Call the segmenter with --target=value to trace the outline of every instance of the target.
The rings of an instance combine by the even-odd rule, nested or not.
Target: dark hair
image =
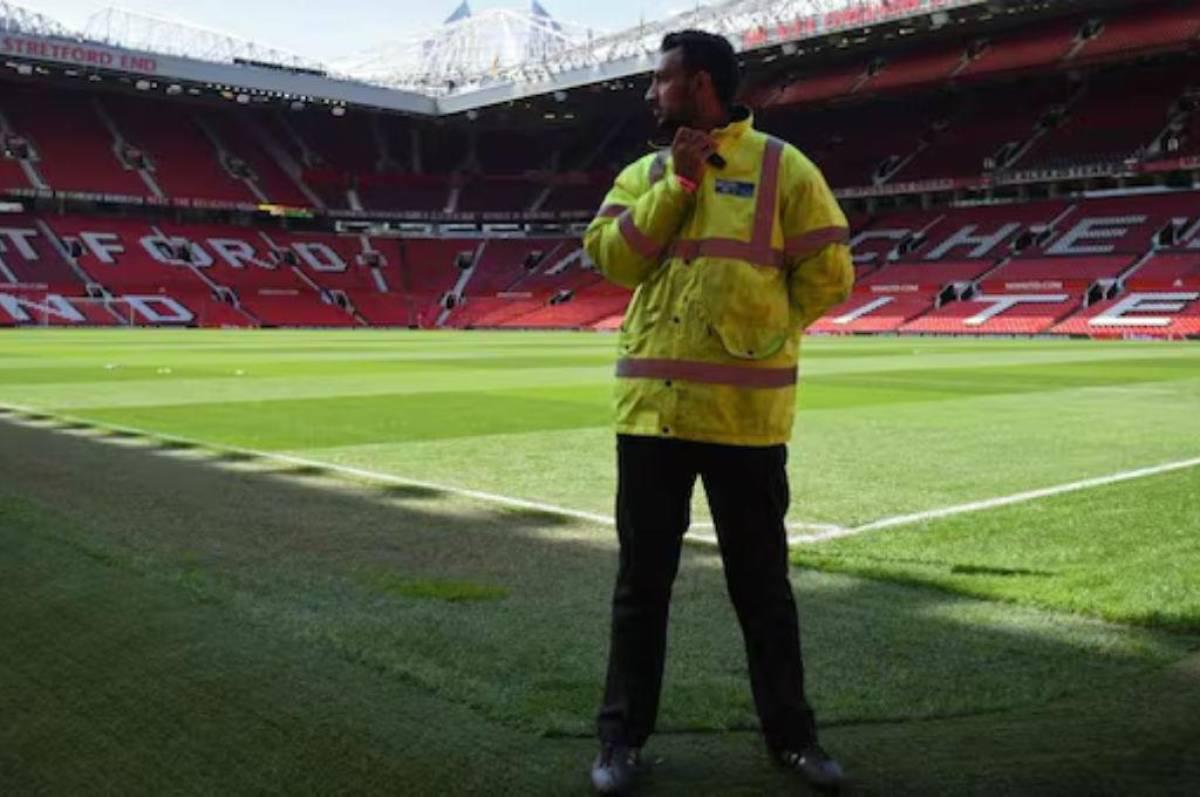
[[[685,30],[667,34],[663,39],[661,49],[663,53],[680,47],[684,67],[688,72],[705,71],[710,75],[717,98],[726,108],[732,104],[739,84],[739,69],[736,54],[731,44],[725,37],[699,30]]]

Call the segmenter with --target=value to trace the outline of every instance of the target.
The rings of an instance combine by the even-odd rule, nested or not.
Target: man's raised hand
[[[671,147],[674,170],[676,174],[695,183],[699,183],[704,175],[707,159],[716,152],[717,146],[715,140],[707,133],[686,127],[682,127],[677,130]]]

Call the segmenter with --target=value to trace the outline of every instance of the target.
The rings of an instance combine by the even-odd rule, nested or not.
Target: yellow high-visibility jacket
[[[828,308],[846,299],[854,282],[847,221],[819,170],[796,148],[753,129],[751,115],[743,110],[740,119],[712,132],[726,165],[721,170],[710,166],[695,193],[686,192],[674,175],[669,152],[652,153],[631,164],[620,174],[585,235],[585,251],[609,280],[636,289],[620,331],[616,397],[617,432],[737,445],[762,446],[786,443],[791,437],[801,332]]]

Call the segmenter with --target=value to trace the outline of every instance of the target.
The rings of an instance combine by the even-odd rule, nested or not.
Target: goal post
[[[114,325],[130,327],[142,325],[133,303],[122,297],[91,297],[81,298],[71,297],[70,303],[84,319],[76,322],[80,325]],[[47,323],[51,323],[52,315],[46,312]]]

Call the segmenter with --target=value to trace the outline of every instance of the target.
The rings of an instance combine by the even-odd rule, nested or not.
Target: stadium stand
[[[0,217],[0,285],[5,284],[30,287],[46,291],[72,293],[81,292],[85,285],[81,272],[73,269],[54,239],[47,234],[47,230],[40,219],[22,215]]]
[[[33,187],[19,160],[15,157],[0,157],[0,188],[9,189],[28,189]],[[24,148],[25,144],[23,139],[15,134],[5,133],[0,141],[0,152],[15,152],[17,147]],[[0,108],[0,114],[4,113]]]
[[[1097,338],[1128,337],[1178,339],[1200,335],[1200,289],[1193,290],[1132,292],[1120,297],[1095,304],[1061,322],[1050,331],[1056,334],[1085,336]]]
[[[283,128],[282,133],[290,139],[293,148],[298,148],[298,155],[304,163],[312,167],[327,166],[349,173],[367,173],[375,170],[380,160],[379,141],[369,121],[370,117],[363,116],[336,118],[327,115],[299,114],[284,117],[277,124]]]
[[[581,255],[578,225],[596,210],[617,172],[652,145],[638,80],[614,80],[453,115],[425,117],[351,107],[349,114],[250,99],[221,87],[200,98],[121,80],[82,81],[18,70],[0,77],[0,188],[19,201],[0,220],[0,323],[177,324],[249,326],[397,326],[617,328],[630,292],[605,282]],[[853,296],[811,328],[818,333],[1190,335],[1193,304],[1186,296],[1200,285],[1200,192],[1200,68],[1190,47],[1200,33],[1200,12],[1194,2],[1152,2],[1071,5],[1029,24],[987,21],[857,46],[854,36],[789,67],[786,48],[761,59],[750,89],[760,127],[795,143],[819,164],[848,209],[858,281]],[[337,234],[343,219],[387,220],[395,216],[408,226],[379,235],[359,225]],[[301,210],[299,223],[254,212],[259,206]]]
[[[1179,289],[1200,289],[1200,252],[1188,253],[1176,253],[1168,252],[1156,254],[1138,267],[1125,279],[1125,287],[1132,291],[1168,290]]]
[[[1070,88],[1064,79],[1028,79],[976,91],[964,100],[958,112],[943,119],[931,118],[927,130],[927,145],[917,150],[912,158],[898,170],[893,179],[897,181],[912,181],[972,177],[1005,164],[1001,157],[1002,149],[1009,146],[1014,157],[1036,134],[1038,121],[1049,108],[1066,101]]]
[[[873,77],[864,83],[863,90],[870,91],[883,91],[899,89],[920,85],[927,85],[941,79],[950,77],[963,66],[967,51],[959,41],[955,43],[934,48],[928,48],[900,55],[889,61],[883,63]]]
[[[50,189],[70,191],[93,191],[100,187],[104,192],[138,197],[151,193],[135,170],[125,168],[116,156],[117,143],[103,125],[91,97],[81,92],[63,92],[53,95],[23,87],[4,95],[3,111],[10,125],[31,144],[38,154],[38,170]]]
[[[260,198],[268,202],[296,206],[307,206],[312,203],[299,185],[269,153],[264,150],[261,142],[256,140],[251,128],[243,116],[224,112],[214,112],[203,115],[203,121],[230,155],[245,164],[250,180],[261,194]]]
[[[932,308],[935,297],[929,294],[909,295],[877,295],[857,293],[851,300],[833,308],[809,328],[810,333],[817,334],[879,333],[894,332],[907,322],[927,312]]]
[[[242,181],[235,177],[219,159],[219,150],[197,123],[198,113],[192,109],[173,111],[153,100],[116,95],[104,98],[103,105],[126,140],[146,154],[155,180],[167,196],[223,202],[255,204],[258,200]]]
[[[1020,31],[979,39],[976,48],[978,54],[958,72],[957,77],[962,78],[993,76],[1003,73],[1051,67],[1067,59],[1077,47],[1082,20],[1078,18],[1070,18],[1043,26],[1031,31]]]
[[[554,251],[560,244],[549,240],[518,238],[511,239],[495,238],[488,242],[476,266],[475,272],[467,283],[464,296],[486,296],[506,291],[513,287],[532,267],[536,267],[545,257],[552,256]]]
[[[1077,56],[1078,60],[1085,61],[1137,52],[1143,53],[1184,48],[1194,41],[1200,33],[1200,9],[1192,2],[1169,2],[1148,9],[1138,8],[1124,14],[1108,16],[1099,34],[1086,42]]]
[[[1076,310],[1081,305],[1081,298],[1059,294],[982,296],[969,300],[949,303],[899,327],[898,331],[913,333],[1030,335],[1044,333],[1057,322]]]
[[[537,309],[510,320],[506,325],[527,328],[588,328],[623,311],[629,300],[630,292],[620,287],[599,280],[582,289],[575,291],[571,300],[553,304],[544,304]]]
[[[1091,81],[1082,100],[1069,109],[1061,121],[1041,138],[1020,161],[1020,169],[1045,168],[1124,161],[1140,158],[1142,151],[1167,124],[1167,110],[1189,83],[1190,77],[1175,68],[1136,68],[1105,75]]]
[[[1098,279],[1115,279],[1132,264],[1132,259],[1124,256],[1106,257],[1093,257],[1049,258],[1010,261],[989,274],[981,283],[982,289],[992,292],[1048,292],[1066,290],[1083,291]]]
[[[59,294],[0,286],[0,327],[25,326],[118,326],[123,323],[122,310],[98,301],[81,297],[64,296]]]

